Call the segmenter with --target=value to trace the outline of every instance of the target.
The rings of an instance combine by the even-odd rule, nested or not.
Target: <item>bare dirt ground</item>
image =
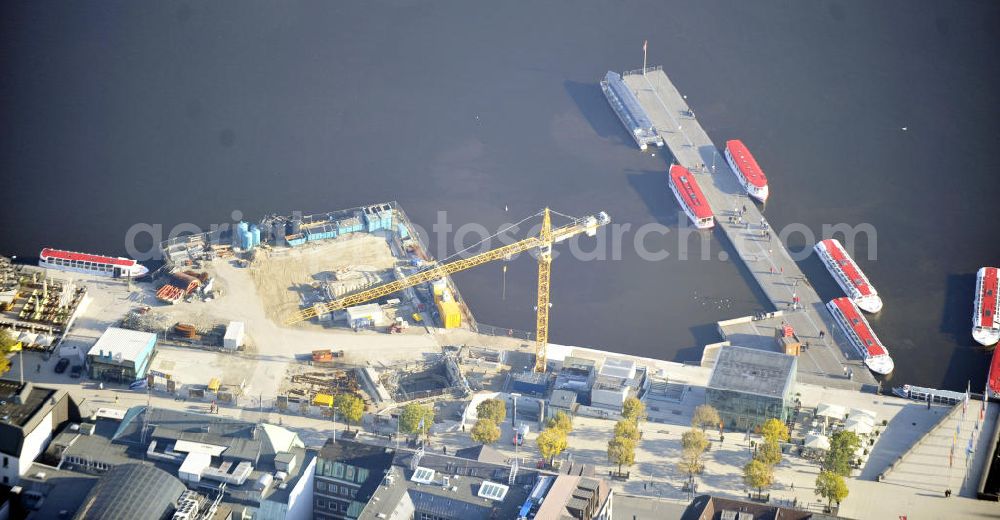
[[[260,251],[256,260],[249,269],[250,274],[269,319],[279,323],[286,317],[300,308],[306,296],[312,292],[311,284],[329,279],[336,270],[359,266],[390,269],[397,263],[384,238],[366,234],[355,234],[348,236],[290,249]]]

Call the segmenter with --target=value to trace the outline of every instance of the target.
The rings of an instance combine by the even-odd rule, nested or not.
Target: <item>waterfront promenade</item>
[[[810,382],[822,384],[818,379],[826,378],[838,386],[850,383],[859,388],[864,385],[877,385],[876,379],[861,363],[860,357],[833,321],[823,302],[811,286],[774,231],[768,236],[762,236],[764,230],[770,228],[758,207],[746,194],[723,156],[700,125],[682,96],[660,67],[625,73],[622,77],[635,94],[665,141],[675,161],[686,167],[695,175],[716,217],[716,227],[726,235],[744,265],[776,310],[784,310],[784,319],[793,326],[800,337],[810,342],[809,364],[820,372],[809,374]],[[742,213],[742,223],[730,222],[729,217]],[[774,196],[781,197],[780,186],[772,186]],[[798,310],[792,310],[792,300],[798,297]],[[853,373],[852,380],[846,380],[845,373]]]

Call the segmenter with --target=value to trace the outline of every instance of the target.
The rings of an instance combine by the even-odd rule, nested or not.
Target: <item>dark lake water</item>
[[[430,229],[442,210],[455,228],[472,221],[492,230],[548,207],[578,216],[603,210],[626,225],[619,260],[581,261],[562,246],[552,274],[551,341],[669,359],[697,359],[702,343],[716,341],[713,322],[766,308],[742,266],[717,258],[728,247],[720,233],[706,233],[711,259],[679,259],[677,207],[663,180],[668,157],[639,153],[607,105],[596,83],[606,71],[640,68],[642,40],[649,38],[649,64],[662,64],[716,143],[742,137],[768,173],[772,194],[765,213],[775,229],[798,224],[818,235],[825,224],[872,225],[878,237],[853,251],[886,303],[872,324],[897,362],[893,382],[964,388],[967,379],[981,389],[988,357],[970,338],[974,274],[981,265],[1000,264],[997,205],[1000,129],[1000,69],[997,65],[1000,4],[993,2],[616,2],[98,2],[4,3],[0,8],[0,223],[0,253],[31,257],[44,245],[95,252],[126,253],[126,233],[136,222],[162,225],[227,223],[235,209],[254,219],[266,213],[317,212],[397,199],[416,223]],[[525,257],[510,263],[503,300],[501,265],[486,265],[456,278],[480,322],[523,329],[534,328],[535,263]],[[646,261],[634,250],[635,231],[650,223],[667,224],[671,233],[647,236],[646,247],[672,253],[666,260]],[[823,297],[834,297],[839,290],[814,257],[800,262]],[[608,233],[600,250],[613,254]]]

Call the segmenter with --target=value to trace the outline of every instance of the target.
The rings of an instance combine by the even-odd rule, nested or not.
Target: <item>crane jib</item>
[[[549,269],[552,245],[582,233],[593,236],[597,228],[610,223],[610,219],[604,211],[593,216],[575,220],[571,224],[552,230],[548,208],[543,217],[543,225],[540,234],[467,258],[463,258],[422,271],[343,298],[311,306],[292,315],[285,323],[292,324],[324,314],[367,302],[417,285],[435,280],[495,260],[509,260],[513,255],[534,249],[540,249],[539,261],[538,300],[541,306],[536,316],[536,370],[545,371],[545,348],[547,343],[549,286]]]

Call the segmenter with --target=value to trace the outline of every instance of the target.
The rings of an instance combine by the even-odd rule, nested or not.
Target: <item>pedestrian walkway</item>
[[[860,356],[836,327],[824,304],[793,260],[756,205],[746,194],[725,160],[699,123],[681,95],[660,67],[625,73],[622,77],[633,91],[663,137],[675,160],[696,175],[699,184],[716,216],[716,227],[724,232],[748,270],[776,310],[784,310],[801,314],[798,332],[817,338],[817,346],[811,351],[814,357],[825,356],[830,359],[817,365],[828,371],[828,378],[841,382],[850,359],[858,360]],[[854,370],[855,381],[867,385],[877,385],[875,378],[868,370]],[[780,196],[780,189],[773,190],[774,196]],[[820,331],[825,332],[820,340]]]
[[[980,476],[986,465],[985,458],[989,452],[989,446],[996,421],[996,414],[982,412],[983,403],[979,401],[970,401],[967,406],[959,404],[932,429],[928,432],[893,464],[883,472],[882,482],[943,494],[949,489],[952,494],[975,498]],[[928,472],[927,467],[936,467],[936,471]],[[985,416],[980,422],[981,413]]]

